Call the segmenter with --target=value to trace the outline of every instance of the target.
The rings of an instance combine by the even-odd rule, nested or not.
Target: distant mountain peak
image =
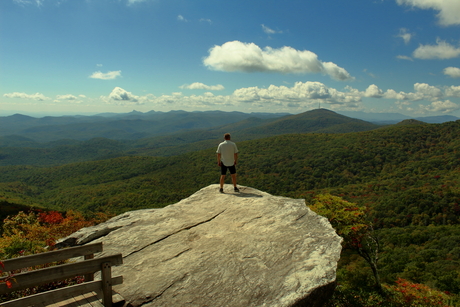
[[[396,124],[396,125],[400,126],[409,125],[422,125],[426,124],[425,122],[414,119],[408,119],[404,120]]]

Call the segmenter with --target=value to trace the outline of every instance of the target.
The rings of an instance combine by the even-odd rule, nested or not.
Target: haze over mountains
[[[296,131],[291,128],[299,128],[298,124],[299,120],[315,120],[311,117],[317,116],[319,110],[323,111],[327,109],[318,109],[295,115],[283,113],[250,113],[217,111],[195,112],[176,111],[164,112],[158,112],[152,111],[144,113],[135,111],[128,113],[104,113],[92,116],[61,116],[57,117],[47,116],[39,118],[18,114],[0,117],[0,137],[9,136],[8,140],[18,139],[22,142],[30,141],[30,145],[35,142],[44,143],[63,139],[86,140],[96,137],[101,137],[118,140],[132,140],[173,133],[178,131],[216,128],[223,128],[227,125],[232,124],[228,129],[235,131],[265,126],[262,130],[272,129],[277,130],[281,127],[282,131],[278,133],[309,132],[326,128],[336,125],[338,120],[344,122],[343,118],[339,120],[338,113],[334,118],[323,121],[318,127],[310,127],[304,131]],[[359,119],[376,124],[395,124],[410,117],[396,113],[339,112],[344,116],[355,119]],[[440,123],[457,120],[457,116],[447,116],[422,117],[414,119],[429,123]],[[0,146],[15,146],[2,139],[0,142]],[[277,119],[283,119],[282,123],[275,123],[272,127],[268,126]],[[22,139],[15,136],[25,137],[31,140]],[[361,130],[365,127],[355,129]]]
[[[135,111],[124,114],[107,113],[94,116],[69,116],[36,118],[18,114],[0,118],[0,165],[33,165],[50,166],[83,161],[104,159],[130,155],[169,156],[215,147],[225,132],[231,132],[235,140],[242,141],[262,138],[276,135],[296,133],[343,133],[365,131],[381,128],[383,125],[345,116],[326,109],[318,109],[294,115],[277,113],[249,113],[216,111],[200,112],[170,111],[165,113],[152,111],[145,113]],[[427,118],[425,122],[441,122],[455,119],[455,117]],[[423,123],[423,117],[410,123]],[[387,122],[398,116],[389,114]],[[408,124],[404,120],[401,124]]]

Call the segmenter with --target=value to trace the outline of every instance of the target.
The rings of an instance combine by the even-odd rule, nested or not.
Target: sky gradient
[[[460,0],[326,0],[316,1],[294,0],[231,0],[0,0],[0,117],[17,113],[32,115],[94,114],[103,112],[158,111],[182,110],[189,111],[216,110],[250,112],[286,112],[294,114],[321,107],[336,111],[395,112],[414,117],[450,114],[460,117]]]

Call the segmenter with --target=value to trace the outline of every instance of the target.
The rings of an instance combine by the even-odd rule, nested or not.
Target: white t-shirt
[[[223,141],[225,142],[220,143],[217,149],[216,153],[220,153],[221,155],[221,159],[222,163],[226,166],[233,166],[235,161],[234,154],[239,152],[238,151],[237,147],[234,142],[227,140]]]

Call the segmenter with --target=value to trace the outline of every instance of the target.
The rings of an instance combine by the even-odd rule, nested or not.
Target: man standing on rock
[[[236,166],[238,158],[238,150],[236,145],[234,142],[230,141],[231,137],[229,133],[224,134],[224,142],[220,143],[217,149],[217,160],[218,164],[221,168],[220,187],[220,192],[223,193],[223,188],[227,171],[227,168],[230,172],[235,193],[240,191],[237,186],[236,175]]]

